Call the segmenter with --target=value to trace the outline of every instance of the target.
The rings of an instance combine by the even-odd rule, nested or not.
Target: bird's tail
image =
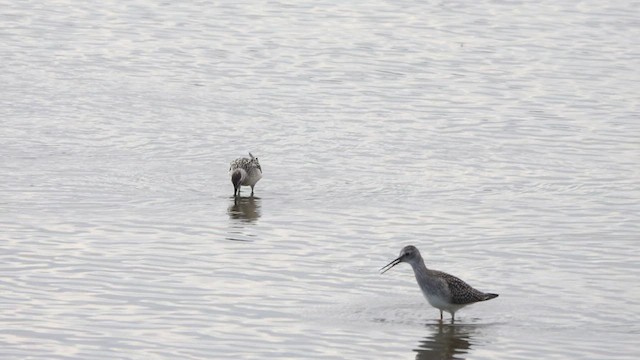
[[[498,294],[489,293],[485,293],[483,298],[482,300],[484,301],[489,300],[495,298],[499,296]]]

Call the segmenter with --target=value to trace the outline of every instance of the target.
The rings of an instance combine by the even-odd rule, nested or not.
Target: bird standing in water
[[[399,257],[380,269],[382,274],[401,262],[409,263],[412,267],[417,281],[427,301],[434,307],[440,309],[440,320],[443,320],[443,310],[448,312],[452,315],[451,322],[453,323],[455,319],[455,312],[463,307],[477,302],[489,300],[499,296],[498,294],[488,293],[484,293],[475,289],[460,279],[452,275],[439,271],[431,270],[426,267],[423,259],[420,253],[416,247],[410,245],[403,248],[400,253]]]
[[[234,196],[239,196],[241,186],[251,186],[251,196],[254,192],[254,187],[261,178],[262,176],[262,170],[257,157],[254,157],[250,152],[249,154],[250,158],[238,158],[231,162],[229,172],[234,189]]]

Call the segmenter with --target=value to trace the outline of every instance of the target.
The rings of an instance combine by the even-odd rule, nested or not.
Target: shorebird
[[[240,186],[251,186],[251,196],[254,192],[254,187],[261,178],[262,176],[262,170],[257,157],[254,157],[250,152],[249,154],[250,158],[238,158],[231,162],[229,172],[234,189],[234,196],[240,196]]]
[[[464,307],[477,302],[489,300],[499,296],[497,294],[489,293],[485,293],[475,289],[462,280],[452,275],[436,270],[431,270],[426,267],[423,259],[419,251],[415,246],[410,245],[403,248],[400,253],[399,257],[380,269],[382,274],[401,262],[409,263],[412,267],[418,284],[430,305],[440,310],[440,320],[443,320],[443,311],[448,311],[451,315],[451,322],[455,322],[455,312]]]

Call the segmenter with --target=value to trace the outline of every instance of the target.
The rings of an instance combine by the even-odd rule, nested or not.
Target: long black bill
[[[383,274],[401,262],[401,257],[399,257],[394,260],[380,269],[382,275]]]

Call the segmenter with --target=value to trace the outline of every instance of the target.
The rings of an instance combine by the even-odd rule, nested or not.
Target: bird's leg
[[[455,319],[455,313],[452,312],[451,315],[452,315],[451,322],[452,323],[454,323]]]
[[[443,312],[444,311],[440,310],[440,319],[442,322],[443,318]]]
[[[251,196],[255,195],[254,194],[254,186],[251,186]]]

